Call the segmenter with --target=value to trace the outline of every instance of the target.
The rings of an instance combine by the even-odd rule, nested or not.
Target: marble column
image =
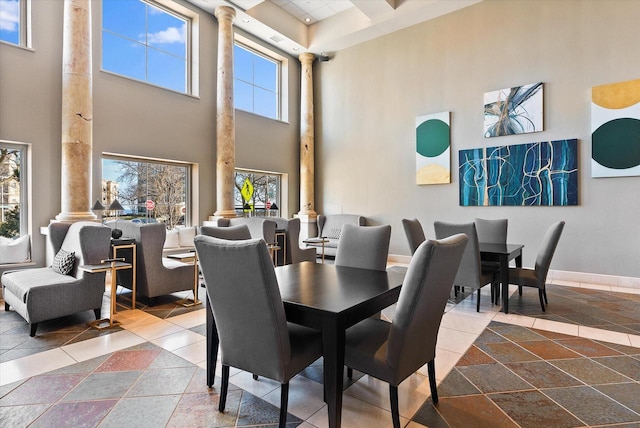
[[[220,6],[215,9],[214,14],[218,21],[217,97],[217,111],[216,120],[217,128],[216,143],[217,157],[216,168],[217,190],[217,209],[213,216],[227,218],[236,217],[234,206],[235,168],[235,117],[233,75],[233,56],[234,42],[233,23],[236,13],[232,7]]]
[[[62,122],[61,147],[62,151],[61,162],[61,212],[56,216],[56,220],[65,221],[96,220],[97,216],[90,210],[91,204],[93,111],[92,110],[92,67],[91,0],[64,0],[62,77]]]
[[[314,54],[306,52],[300,55],[299,59],[301,63],[301,123],[300,152],[300,210],[297,215],[301,220],[301,239],[305,239],[305,235],[310,236],[315,236],[317,214],[315,210],[314,179],[314,120],[313,97],[313,82],[312,69],[315,58]]]

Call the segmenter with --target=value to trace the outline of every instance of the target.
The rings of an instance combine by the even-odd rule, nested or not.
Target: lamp
[[[105,208],[105,206],[98,200],[96,200],[96,201],[92,207],[91,210],[94,211],[100,211],[100,214],[101,222],[104,223],[104,218],[103,220],[102,212]]]
[[[270,204],[270,208],[269,209],[270,215],[271,213],[271,211],[275,211],[277,217],[279,208],[275,202],[274,202]]]
[[[116,219],[115,228],[111,231],[112,238],[117,239],[121,237],[123,232],[119,229],[117,227],[118,215],[119,211],[124,210],[123,206],[121,205],[117,199],[113,199],[115,200],[109,205],[108,210],[117,212],[116,213]]]
[[[245,202],[244,206],[243,204],[243,208],[244,216],[246,217],[250,217],[251,207],[248,203],[249,202]]]

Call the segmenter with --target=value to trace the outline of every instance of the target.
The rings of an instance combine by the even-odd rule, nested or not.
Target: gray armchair
[[[468,238],[460,234],[438,241],[426,241],[418,247],[410,263],[401,291],[392,323],[378,319],[368,318],[346,330],[345,364],[389,384],[392,418],[394,428],[400,428],[398,400],[398,386],[405,379],[426,363],[427,365],[432,401],[437,404],[438,400],[435,373],[435,351],[439,327],[458,266]]]
[[[224,227],[242,225],[246,225],[249,229],[252,238],[256,239],[260,238],[264,239],[266,243],[271,244],[275,243],[275,237],[276,223],[270,219],[259,217],[238,217],[229,219],[222,218],[215,221],[215,226]]]
[[[345,224],[342,229],[341,241],[336,253],[335,264],[338,266],[343,266],[374,270],[385,271],[387,262],[391,230],[391,225],[375,226],[356,226],[349,224]]]
[[[458,287],[469,287],[477,290],[477,312],[480,312],[481,287],[487,284],[491,284],[492,304],[495,300],[495,291],[498,286],[498,276],[496,271],[492,270],[483,270],[481,262],[478,237],[474,223],[463,223],[459,224],[436,221],[434,224],[435,233],[437,239],[442,239],[455,234],[463,233],[467,235],[469,241],[466,248],[456,276],[453,284]]]
[[[522,286],[534,287],[538,289],[541,307],[543,312],[545,312],[545,303],[548,304],[546,293],[546,279],[551,262],[561,235],[565,224],[563,220],[551,225],[546,232],[544,236],[540,247],[537,256],[534,269],[524,268],[509,268],[509,283],[514,284],[519,286],[519,294],[522,295]]]
[[[195,239],[195,244],[206,285],[207,293],[220,343],[222,368],[222,385],[220,395],[219,410],[224,412],[231,366],[281,383],[280,427],[285,427],[287,414],[289,380],[322,355],[322,336],[320,331],[287,322],[274,267],[265,242],[259,238],[246,241],[230,241],[199,235]]]
[[[193,290],[195,278],[194,267],[189,264],[163,257],[163,246],[166,235],[166,228],[164,224],[160,223],[141,224],[128,221],[119,221],[118,226],[123,232],[123,237],[133,238],[137,244],[136,251],[136,287],[137,293],[150,299],[149,303],[153,305],[153,298],[185,290]],[[122,279],[122,285],[128,288],[132,287],[128,271],[122,271],[123,274],[118,277]]]
[[[276,229],[280,229],[284,230],[286,235],[285,242],[285,264],[298,263],[304,261],[315,261],[316,257],[316,250],[313,248],[301,248],[299,244],[300,224],[300,219],[298,218],[287,219],[283,218],[271,218],[270,221],[274,221],[276,224]]]
[[[407,238],[411,253],[413,255],[420,244],[426,240],[425,234],[421,224],[418,219],[402,219],[403,227]]]
[[[30,335],[35,336],[39,322],[70,315],[93,308],[96,318],[100,318],[100,311],[105,290],[105,272],[89,274],[77,268],[78,266],[88,264],[98,264],[109,257],[110,247],[110,229],[93,222],[77,222],[75,223],[53,223],[49,225],[49,239],[54,255],[61,250],[75,253],[75,260],[69,274],[65,275],[55,271],[51,266],[47,267],[4,272],[1,279],[5,302],[5,310],[12,308],[30,324]]]

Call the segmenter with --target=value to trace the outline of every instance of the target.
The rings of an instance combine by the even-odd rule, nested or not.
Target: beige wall
[[[549,224],[561,219],[568,221],[552,269],[640,277],[640,177],[591,179],[590,99],[592,86],[640,78],[640,1],[615,0],[511,1],[488,0],[454,13],[339,52],[330,62],[316,63],[317,209],[321,213],[356,213],[368,216],[370,224],[392,224],[391,254],[410,254],[400,219],[418,217],[425,227],[428,237],[434,237],[433,220],[472,221],[474,217],[509,219],[509,241],[525,244],[525,265],[532,266],[542,235]],[[458,149],[554,140],[576,137],[579,141],[579,207],[460,207],[458,201]],[[483,94],[491,90],[544,81],[544,132],[488,139],[483,138]],[[452,130],[452,184],[423,186],[415,185],[415,116],[451,110]]]
[[[196,98],[179,94],[100,71],[101,59],[101,1],[93,1],[93,41],[94,125],[93,148],[93,201],[100,196],[101,163],[99,154],[107,152],[178,160],[199,163],[199,220],[205,219],[215,211],[215,146],[217,23],[214,17],[185,2],[178,3],[200,13],[200,96]],[[0,44],[0,139],[31,143],[33,148],[32,188],[33,194],[31,208],[33,216],[32,227],[34,258],[39,264],[44,263],[44,239],[39,232],[40,226],[46,226],[60,211],[62,23],[63,1],[33,1],[32,5],[33,51]],[[289,56],[289,123],[277,122],[239,111],[236,116],[236,166],[289,173],[289,215],[298,211],[299,139],[299,61]]]

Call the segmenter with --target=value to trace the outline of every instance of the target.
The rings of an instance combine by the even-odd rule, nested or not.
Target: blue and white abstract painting
[[[459,150],[459,182],[461,206],[565,206],[578,204],[578,166],[577,139],[562,140],[463,150]]]

